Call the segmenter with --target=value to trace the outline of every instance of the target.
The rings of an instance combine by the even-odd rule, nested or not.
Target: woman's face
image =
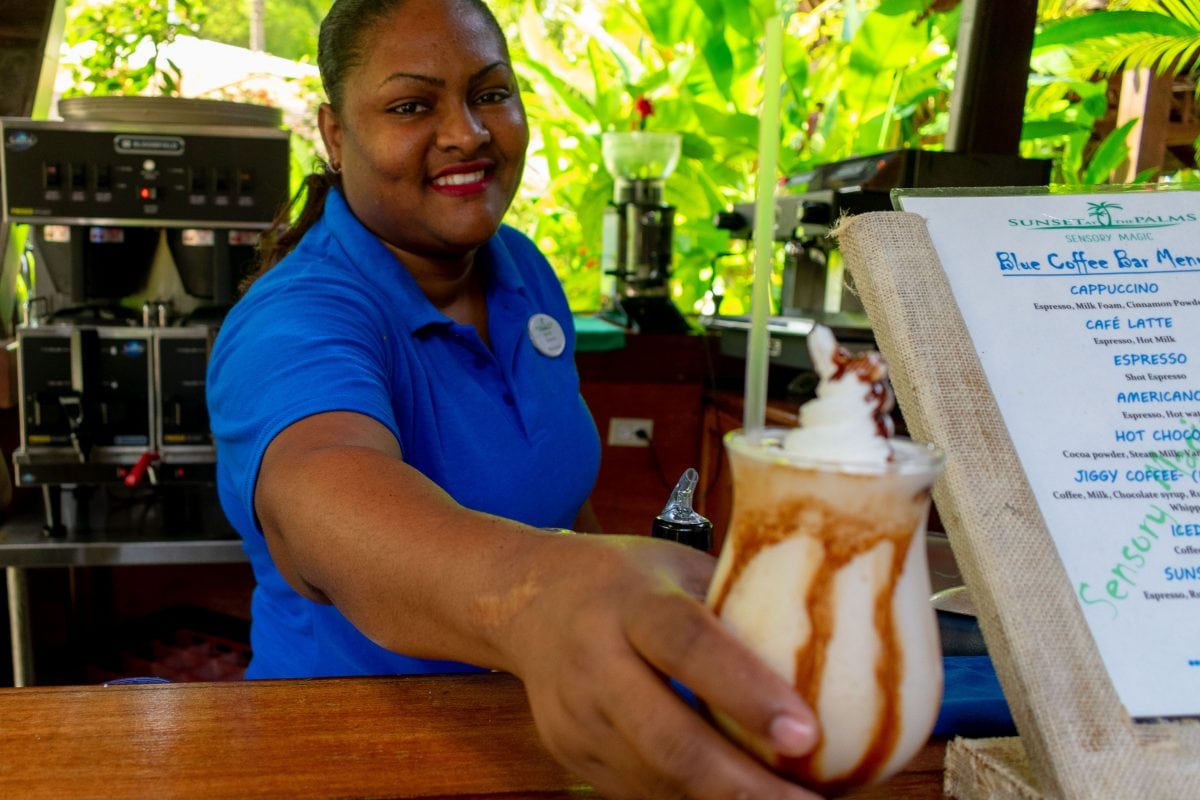
[[[460,258],[493,236],[520,183],[529,134],[517,84],[502,41],[478,11],[467,3],[441,0],[408,0],[374,24],[362,43],[363,61],[348,73],[341,109],[321,108],[320,126],[332,164],[341,170],[343,188],[352,209],[366,227],[401,254],[432,258]]]

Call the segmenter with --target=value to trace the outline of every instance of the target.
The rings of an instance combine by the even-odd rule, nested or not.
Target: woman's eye
[[[393,105],[388,109],[392,113],[406,115],[416,113],[425,108],[425,104],[417,101],[408,101]]]
[[[482,93],[477,97],[477,102],[484,104],[499,103],[504,101],[512,96],[512,91],[505,89],[492,89]]]

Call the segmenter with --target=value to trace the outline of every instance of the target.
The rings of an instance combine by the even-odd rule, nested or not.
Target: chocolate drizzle
[[[866,400],[874,402],[875,408],[873,414],[877,435],[888,440],[894,433],[894,424],[890,414],[894,404],[894,398],[888,379],[888,367],[879,352],[869,351],[854,354],[839,344],[831,355],[834,367],[833,380],[841,380],[849,373],[854,375],[858,380],[867,385]]]
[[[848,511],[831,500],[833,483],[823,486],[819,478],[795,475],[791,485],[812,482],[806,489],[782,492],[770,488],[769,471],[781,469],[778,464],[765,464],[752,459],[739,459],[734,470],[749,471],[737,477],[737,487],[750,490],[735,497],[729,545],[736,545],[728,574],[712,600],[713,610],[721,616],[732,587],[738,583],[749,564],[765,550],[787,538],[805,535],[821,545],[823,553],[807,589],[805,604],[811,627],[810,637],[795,650],[795,689],[813,708],[818,710],[828,653],[837,625],[837,577],[851,561],[885,543],[891,543],[889,568],[875,588],[872,623],[880,647],[873,671],[879,697],[869,741],[856,765],[843,774],[829,776],[820,768],[825,744],[823,738],[811,754],[802,758],[777,758],[774,767],[783,774],[831,796],[874,781],[892,757],[902,734],[901,686],[903,678],[903,650],[893,610],[895,596],[913,536],[921,526],[924,498],[901,490],[903,481],[881,491],[880,476],[830,475],[840,493],[855,496],[854,481],[862,480],[859,498],[874,498],[857,511]],[[870,512],[878,503],[890,509],[886,516]]]

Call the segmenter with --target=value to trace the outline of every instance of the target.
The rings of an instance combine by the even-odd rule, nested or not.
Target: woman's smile
[[[444,194],[457,197],[467,196],[484,192],[489,186],[495,167],[491,161],[474,161],[466,163],[451,165],[441,170],[429,183],[434,189]]]

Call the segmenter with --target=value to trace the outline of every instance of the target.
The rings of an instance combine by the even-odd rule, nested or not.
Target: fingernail
[[[772,742],[775,748],[781,755],[798,756],[806,754],[812,747],[816,733],[814,725],[791,716],[781,714],[772,720],[769,730]]]

